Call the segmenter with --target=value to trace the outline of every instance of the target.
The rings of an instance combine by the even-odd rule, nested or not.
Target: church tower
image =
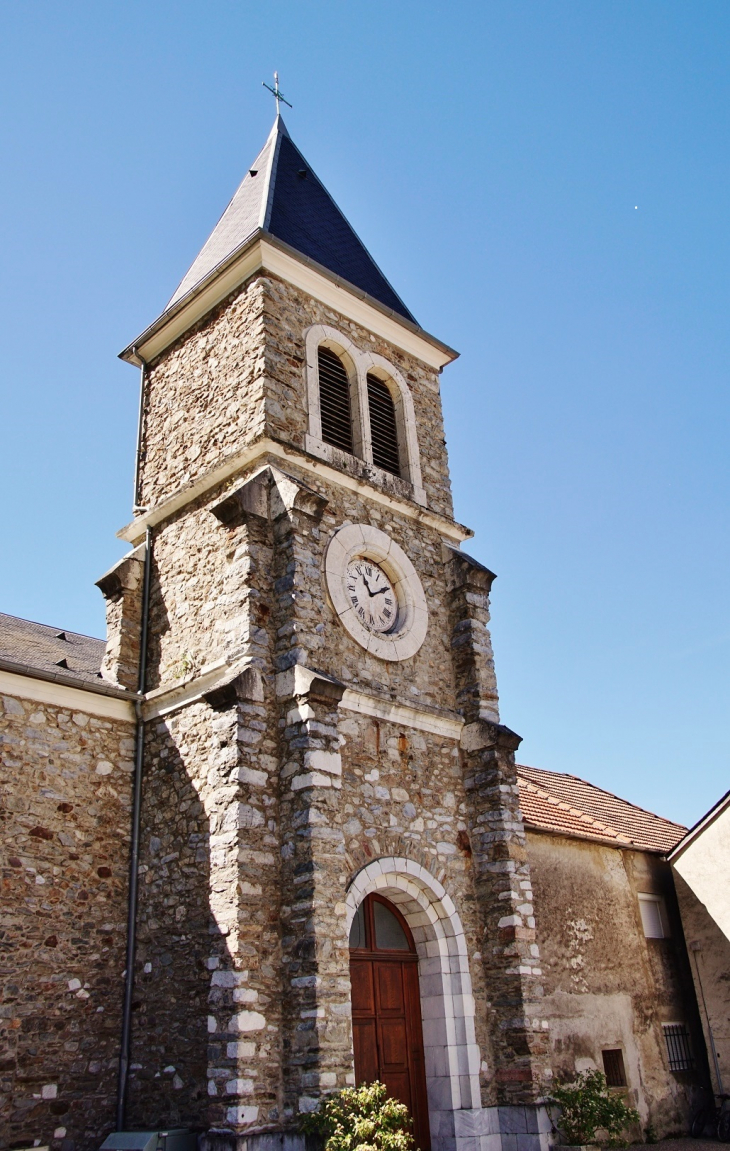
[[[548,1060],[530,879],[513,761],[520,738],[500,723],[488,623],[491,572],[460,550],[470,532],[454,520],[439,389],[440,372],[457,354],[418,325],[295,145],[281,117],[165,311],[121,356],[143,370],[135,518],[121,533],[132,549],[101,586],[108,598],[107,678],[134,689],[146,558],[150,567],[138,932],[127,1125],[190,1124],[209,1132],[207,1146],[251,1151],[303,1145],[298,1123],[328,1092],[378,1077],[412,1109],[420,1151],[546,1151],[549,1128],[543,1100]]]

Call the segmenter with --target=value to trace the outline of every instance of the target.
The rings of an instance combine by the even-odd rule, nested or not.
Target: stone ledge
[[[196,480],[164,499],[155,507],[138,516],[131,522],[117,532],[117,537],[136,545],[142,541],[148,526],[154,527],[169,520],[180,510],[254,464],[266,455],[287,461],[359,495],[385,506],[392,512],[420,522],[447,538],[459,542],[472,536],[474,532],[455,521],[440,514],[426,510],[418,504],[395,498],[366,482],[350,476],[315,458],[300,449],[263,437],[241,450],[231,455],[216,467],[211,468]]]
[[[504,725],[483,719],[465,725],[461,737],[461,745],[463,750],[468,752],[497,747],[516,752],[523,738]]]

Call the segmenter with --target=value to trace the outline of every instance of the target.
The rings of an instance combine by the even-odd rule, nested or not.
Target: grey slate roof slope
[[[277,121],[265,144],[206,242],[166,306],[166,311],[172,307],[254,234],[258,228],[263,227],[272,155],[276,147]]]
[[[386,279],[353,229],[291,139],[282,118],[278,116],[269,137],[215,228],[168,303],[166,312],[190,292],[259,230],[280,240],[413,323],[414,317]]]
[[[106,643],[99,639],[37,623],[0,613],[0,662],[35,669],[47,676],[64,680],[75,679],[97,686],[101,685],[99,674]]]

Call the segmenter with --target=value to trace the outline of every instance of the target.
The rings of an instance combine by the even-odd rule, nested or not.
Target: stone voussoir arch
[[[362,867],[351,879],[346,894],[347,924],[348,933],[358,907],[366,895],[376,892],[395,904],[406,920],[412,933],[419,958],[419,980],[430,1125],[434,1150],[453,1145],[457,1113],[481,1109],[479,1080],[480,1052],[476,1042],[474,1019],[475,1012],[465,935],[456,906],[441,882],[428,870],[410,857],[381,856]]]

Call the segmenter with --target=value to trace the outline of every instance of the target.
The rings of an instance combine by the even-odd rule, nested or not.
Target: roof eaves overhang
[[[265,269],[303,289],[330,306],[439,370],[456,359],[459,353],[406,318],[378,301],[359,288],[267,232],[259,228],[225,259],[143,332],[120,353],[120,359],[137,366],[152,361],[258,270]]]
[[[598,833],[593,834],[550,827],[534,822],[524,820],[524,826],[526,831],[564,839],[585,841],[616,849],[627,850],[650,854],[664,858],[668,857],[668,849],[646,846],[629,839],[624,839],[602,836]]]
[[[723,795],[723,796],[693,827],[688,830],[686,834],[675,846],[668,855],[669,862],[674,863],[685,850],[730,806],[730,790]]]
[[[15,661],[0,658],[0,671],[70,687],[100,695],[108,696],[133,702],[137,698],[135,694],[121,687],[116,686],[103,680],[96,682],[77,676],[35,667],[31,665]]]

